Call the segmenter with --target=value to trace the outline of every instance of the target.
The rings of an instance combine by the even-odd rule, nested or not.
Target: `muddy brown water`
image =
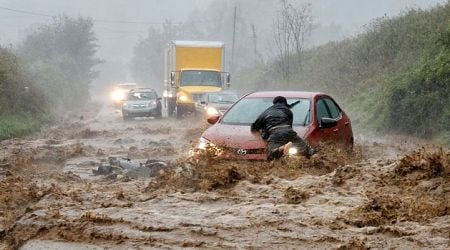
[[[450,247],[450,219],[449,214],[450,188],[449,149],[433,146],[427,146],[404,138],[393,143],[388,140],[358,140],[357,153],[351,157],[335,150],[325,150],[312,159],[288,160],[276,163],[225,161],[209,158],[187,159],[190,147],[196,141],[206,125],[197,118],[175,119],[139,119],[123,123],[119,113],[105,105],[98,114],[85,113],[83,121],[69,116],[57,126],[44,129],[41,133],[28,138],[0,141],[0,249],[41,249],[208,248],[369,249],[399,248],[422,249],[427,248],[446,249]],[[169,161],[172,167],[160,172],[157,177],[148,178],[132,177],[121,174],[112,176],[93,175],[92,170],[110,156],[144,162],[149,159]]]

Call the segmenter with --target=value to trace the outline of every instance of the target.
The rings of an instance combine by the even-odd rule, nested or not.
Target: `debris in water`
[[[288,204],[298,204],[310,198],[310,193],[306,190],[302,188],[295,188],[291,186],[290,186],[284,190],[284,198]]]
[[[112,169],[111,165],[107,164],[109,163],[103,162],[102,162],[100,166],[99,166],[97,170],[93,170],[94,175],[107,175],[111,173],[112,173]]]

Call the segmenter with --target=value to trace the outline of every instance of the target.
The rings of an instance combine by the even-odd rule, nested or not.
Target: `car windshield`
[[[223,123],[227,124],[250,125],[257,119],[259,115],[272,105],[273,98],[246,98],[241,100],[232,107],[225,115],[222,120]],[[301,125],[303,126],[309,124],[310,120],[310,99],[302,99],[288,98],[288,103],[292,103],[300,100],[300,102],[292,108],[293,116],[293,121],[294,125]]]
[[[150,100],[158,98],[155,92],[130,92],[128,95],[128,100]]]
[[[212,71],[202,71],[190,70],[186,70],[181,73],[181,78],[180,85],[183,86],[210,86],[221,87],[221,77],[220,72]]]
[[[208,101],[210,103],[233,103],[238,100],[238,99],[237,95],[233,94],[215,93],[213,94],[209,94]]]

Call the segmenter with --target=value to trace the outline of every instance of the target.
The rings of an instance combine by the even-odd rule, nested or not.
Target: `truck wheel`
[[[183,113],[184,113],[182,108],[179,106],[177,106],[176,109],[176,117],[177,119],[181,119],[183,117]]]
[[[168,103],[168,116],[171,117],[175,116],[176,114],[176,98],[169,98]]]

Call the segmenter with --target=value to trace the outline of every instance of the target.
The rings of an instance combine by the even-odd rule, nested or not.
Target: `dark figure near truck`
[[[251,130],[253,133],[260,132],[262,138],[268,143],[266,151],[267,155],[267,160],[271,161],[280,158],[284,155],[288,154],[290,149],[293,147],[297,148],[298,153],[302,154],[307,157],[311,156],[315,152],[309,145],[309,144],[299,137],[292,127],[293,123],[293,115],[291,108],[297,104],[298,102],[289,105],[286,98],[282,96],[278,96],[273,99],[273,105],[265,110],[256,120],[251,126]]]

